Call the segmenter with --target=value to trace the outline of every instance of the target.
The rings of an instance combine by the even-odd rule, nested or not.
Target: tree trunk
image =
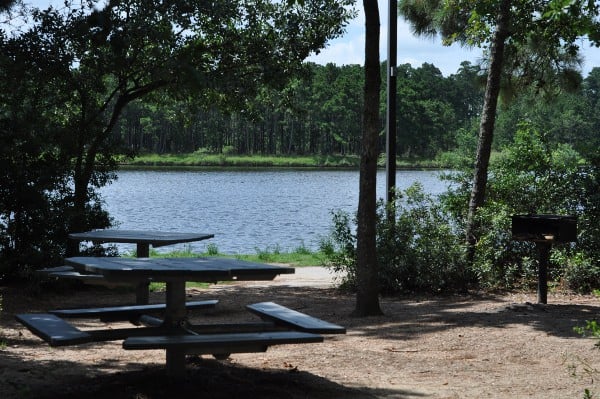
[[[125,106],[138,97],[133,96],[120,96],[110,112],[110,118],[103,129],[97,132],[90,145],[84,145],[82,140],[79,142],[75,165],[73,171],[73,177],[74,187],[71,219],[69,221],[69,233],[83,232],[94,226],[89,226],[87,213],[86,209],[89,199],[88,189],[94,172],[96,168],[96,158],[102,145],[110,135],[120,116]],[[74,256],[78,254],[79,250],[79,245],[76,241],[68,240],[66,251],[66,256]],[[77,137],[85,137],[85,131],[91,129],[96,119],[91,119],[88,124],[83,124]]]
[[[508,29],[510,13],[511,0],[503,0],[500,5],[496,29],[492,41],[490,53],[490,59],[482,114],[480,123],[478,144],[472,190],[469,203],[466,230],[466,237],[468,249],[468,263],[472,263],[474,258],[477,235],[476,211],[484,204],[488,173],[488,169],[492,145],[497,105],[499,97],[505,45],[505,41],[509,34]]]
[[[379,113],[379,96],[381,81],[379,58],[379,32],[380,26],[377,0],[363,0],[365,12],[366,26],[365,55],[365,74],[362,147],[360,165],[359,198],[357,224],[357,286],[356,307],[353,315],[360,316],[380,315],[379,292],[377,254],[376,249],[376,178],[378,153],[377,146],[380,128]]]

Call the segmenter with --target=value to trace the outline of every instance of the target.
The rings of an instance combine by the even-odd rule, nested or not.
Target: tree
[[[487,182],[489,162],[493,138],[493,134],[503,66],[505,42],[509,34],[511,0],[502,0],[496,14],[497,20],[490,46],[489,66],[480,125],[472,189],[468,207],[466,226],[466,235],[469,251],[468,258],[472,259],[476,241],[475,230],[475,214],[478,208],[482,206],[484,202]]]
[[[587,158],[594,158],[598,162],[598,149],[600,145],[600,138],[598,134],[600,130],[600,68],[597,67],[592,69],[592,70],[584,82],[584,96],[587,100],[589,108],[589,114],[587,115],[586,122],[593,124],[588,132],[589,140],[581,141],[580,150]]]
[[[69,211],[64,213],[67,231],[76,232],[98,227],[88,216],[95,189],[107,183],[116,167],[116,156],[125,150],[114,130],[126,105],[155,92],[166,91],[178,98],[194,97],[199,104],[242,110],[247,99],[254,97],[262,86],[281,87],[301,68],[301,63],[309,54],[322,48],[328,40],[342,34],[344,25],[354,14],[347,8],[353,1],[315,0],[272,2],[267,0],[216,2],[195,1],[151,2],[139,0],[112,0],[107,3],[66,1],[62,9],[32,10],[24,32],[3,40],[7,67],[19,64],[31,72],[22,80],[21,93],[25,100],[38,100],[37,87],[45,87],[39,100],[47,102],[39,108],[36,129],[49,125],[56,127],[41,145],[41,151],[69,172],[58,179],[65,183],[60,194]],[[14,112],[8,126],[22,126],[24,113]],[[14,213],[11,209],[1,209],[10,224]],[[14,143],[30,142],[24,135],[15,139]],[[15,95],[9,107],[20,108]],[[51,174],[50,169],[39,169],[45,176]]]
[[[397,108],[397,115],[398,147],[404,156],[418,156],[433,157],[439,152],[449,150],[453,143],[451,136],[457,128],[457,116],[455,106],[450,103],[452,90],[451,80],[443,77],[439,69],[431,64],[424,63],[421,67],[414,69],[408,64],[399,66],[397,76],[397,91],[398,95]]]
[[[381,82],[379,59],[379,16],[377,0],[363,0],[364,7],[366,28],[365,43],[365,73],[362,143],[360,166],[359,199],[357,218],[357,289],[355,315],[360,316],[378,315],[382,313],[379,303],[378,269],[376,251],[376,177],[378,153],[378,139],[381,126],[379,118],[379,101]]]
[[[53,117],[61,115],[56,111],[68,101],[59,87],[60,82],[53,79],[41,80],[39,66],[31,62],[36,53],[23,50],[20,44],[1,35],[0,45],[2,49],[0,60],[0,106],[2,110],[0,117],[0,175],[0,278],[5,274],[13,274],[19,266],[57,261],[62,255],[58,237],[62,237],[63,247],[67,230],[65,225],[68,215],[60,205],[70,190],[69,161],[63,157],[57,147],[57,139],[64,134],[60,121]],[[49,62],[43,72],[50,72]],[[100,225],[102,221],[95,220]]]
[[[572,65],[578,49],[576,42],[578,34],[592,32],[596,27],[589,17],[598,13],[598,7],[593,2],[549,1],[529,1],[519,2],[511,0],[473,2],[460,0],[423,2],[415,0],[401,0],[400,11],[411,23],[416,33],[428,35],[441,34],[444,42],[448,44],[455,42],[482,47],[486,53],[488,69],[484,102],[480,123],[478,144],[471,192],[466,220],[466,237],[469,249],[468,254],[472,260],[477,239],[476,212],[485,200],[489,161],[493,139],[496,111],[502,83],[503,72],[508,76],[515,75],[519,84],[528,85],[535,83],[542,85],[548,80],[548,74],[567,76],[572,75]]]
[[[5,12],[10,10],[17,2],[16,0],[1,0],[0,3],[0,12]]]
[[[462,128],[469,127],[473,120],[481,114],[481,109],[483,100],[484,82],[481,81],[481,67],[478,65],[474,65],[467,61],[463,61],[456,73],[449,76],[450,83],[449,95],[449,99],[456,110],[457,118]]]

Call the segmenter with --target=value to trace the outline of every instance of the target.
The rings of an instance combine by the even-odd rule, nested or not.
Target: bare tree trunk
[[[490,53],[490,58],[483,109],[480,123],[478,144],[472,190],[469,203],[466,230],[466,237],[468,248],[468,259],[469,263],[473,262],[475,252],[477,223],[475,217],[477,210],[483,205],[485,198],[489,163],[491,152],[498,99],[500,91],[501,77],[503,66],[505,41],[509,34],[508,29],[510,13],[511,0],[503,0],[500,6],[496,28],[492,41]]]
[[[364,104],[363,115],[363,134],[360,166],[359,197],[357,225],[357,286],[356,307],[353,315],[360,316],[378,315],[382,314],[379,301],[378,269],[376,247],[376,178],[378,153],[377,146],[380,128],[379,113],[379,95],[381,84],[381,80],[379,60],[379,34],[380,26],[377,0],[363,0],[366,23]]]

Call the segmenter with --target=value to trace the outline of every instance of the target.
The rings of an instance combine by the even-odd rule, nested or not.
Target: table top
[[[125,243],[150,244],[154,247],[205,240],[214,237],[214,234],[202,233],[191,233],[151,231],[125,230],[113,229],[107,229],[76,233],[69,234],[69,238],[74,240],[85,241]]]
[[[107,280],[120,281],[134,280],[171,281],[189,281],[208,282],[242,280],[271,280],[280,274],[291,274],[295,272],[294,268],[277,266],[228,258],[209,257],[187,258],[134,258],[112,257],[73,257],[65,259],[65,263],[81,271],[102,274]]]

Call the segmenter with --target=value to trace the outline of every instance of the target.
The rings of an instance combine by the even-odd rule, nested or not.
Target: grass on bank
[[[187,245],[181,250],[176,250],[165,253],[160,253],[153,249],[150,250],[150,257],[177,258],[185,258],[209,256],[232,258],[253,262],[279,264],[289,265],[293,267],[314,266],[320,266],[325,264],[325,255],[319,251],[312,251],[301,245],[289,252],[282,252],[279,246],[268,247],[263,249],[256,248],[256,254],[224,254],[219,252],[218,247],[212,243],[207,245],[206,251],[198,253],[191,250],[191,246]],[[187,282],[186,287],[208,288],[210,283],[192,282]],[[150,291],[159,291],[164,289],[165,283],[150,283]],[[124,254],[124,256],[135,256],[135,252],[131,254]]]
[[[132,160],[124,161],[122,165],[144,167],[151,166],[192,167],[196,166],[215,167],[346,167],[350,168],[359,166],[359,158],[353,155],[345,156],[340,155],[336,156],[276,156],[223,154],[190,153],[192,154],[148,154],[138,156]]]
[[[121,165],[125,167],[133,167],[137,168],[146,167],[261,167],[276,167],[349,168],[359,168],[360,162],[360,157],[356,155],[300,155],[280,156],[258,155],[240,155],[224,153],[218,154],[197,153],[187,154],[148,154],[136,156],[133,160],[123,160]],[[396,164],[399,169],[422,169],[446,168],[451,167],[445,161],[446,157],[437,157],[433,159],[409,158],[398,158]],[[381,168],[385,166],[385,154],[381,154],[378,163]]]
[[[293,267],[312,266],[322,266],[325,262],[325,255],[319,251],[312,251],[303,245],[300,245],[290,251],[282,251],[279,246],[269,246],[263,249],[255,248],[256,254],[229,254],[221,253],[216,244],[211,243],[206,246],[205,252],[193,252],[190,245],[184,246],[184,249],[161,253],[157,252],[155,249],[151,248],[150,253],[150,257],[175,258],[184,258],[210,256],[234,258],[247,261],[289,265]],[[124,256],[135,256],[135,252],[131,254],[124,254]]]

